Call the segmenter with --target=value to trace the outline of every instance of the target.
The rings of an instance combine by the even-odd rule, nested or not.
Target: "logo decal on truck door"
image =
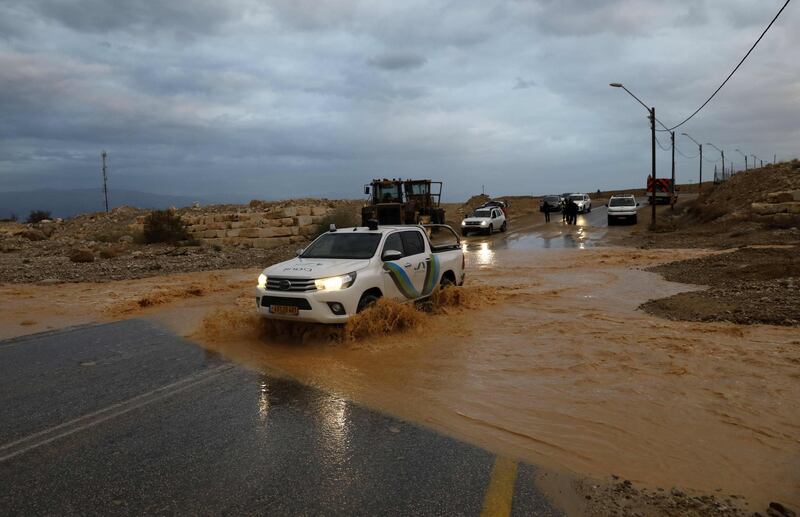
[[[436,286],[440,269],[440,264],[439,259],[435,255],[431,254],[426,261],[418,263],[414,269],[418,270],[422,267],[426,268],[426,274],[421,293],[417,291],[408,275],[403,267],[393,262],[384,262],[383,269],[389,273],[394,283],[400,292],[408,299],[415,299],[420,297],[429,295]]]

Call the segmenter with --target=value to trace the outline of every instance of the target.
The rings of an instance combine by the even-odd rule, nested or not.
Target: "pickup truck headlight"
[[[486,220],[482,221],[481,221],[480,225],[482,226],[486,226],[488,225],[488,221],[484,221]]]
[[[266,289],[267,280],[267,276],[263,273],[258,276],[258,281],[257,286],[262,289]]]
[[[356,273],[355,272],[344,275],[325,278],[315,280],[315,286],[317,290],[332,291],[348,288],[353,284],[356,278]]]
[[[461,226],[466,226],[466,222],[467,221],[463,220],[462,219]]]

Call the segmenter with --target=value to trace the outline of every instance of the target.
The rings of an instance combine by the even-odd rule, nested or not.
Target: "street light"
[[[703,155],[703,146],[687,133],[683,132],[682,135],[687,137],[693,141],[694,143],[698,145],[699,149],[699,186],[698,191],[701,192],[702,190],[702,177]]]
[[[748,169],[748,157],[747,155],[743,153],[742,153],[738,148],[734,150],[737,152],[745,158],[745,171],[749,170]]]
[[[609,83],[610,87],[621,88],[636,100],[648,111],[649,115],[651,130],[651,138],[652,168],[651,176],[652,180],[651,203],[651,227],[655,228],[656,218],[656,199],[655,195],[656,191],[656,150],[655,123],[656,125],[655,107],[649,107],[635,95],[631,92],[621,83]]]
[[[707,141],[706,145],[710,145],[721,153],[722,161],[722,179],[724,182],[725,178],[725,174],[724,167],[725,163],[724,158],[724,151],[720,149],[713,144]]]

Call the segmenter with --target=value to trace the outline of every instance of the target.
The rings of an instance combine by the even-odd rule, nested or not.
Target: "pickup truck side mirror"
[[[297,248],[296,251],[296,256],[300,256],[304,252],[304,248]]]
[[[640,204],[639,202],[636,202],[636,205],[637,207],[641,205]]]
[[[605,203],[604,206],[607,207],[608,207],[608,203]]]
[[[403,258],[403,253],[399,251],[390,249],[383,252],[381,259],[385,262],[390,261],[394,261],[399,260]]]

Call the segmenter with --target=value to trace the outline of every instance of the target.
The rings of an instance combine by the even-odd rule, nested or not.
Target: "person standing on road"
[[[574,201],[570,200],[567,203],[567,223],[571,225],[575,225],[576,224],[578,208],[577,204]]]
[[[566,199],[562,199],[561,203],[560,201],[562,216],[562,222],[566,222],[567,220],[567,208]]]
[[[545,222],[550,222],[550,206],[545,203],[543,210],[545,218]]]

